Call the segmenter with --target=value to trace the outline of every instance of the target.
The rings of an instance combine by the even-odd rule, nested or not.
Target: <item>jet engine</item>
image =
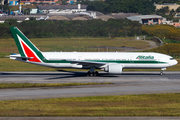
[[[112,64],[108,65],[107,67],[105,67],[104,71],[107,72],[109,72],[111,74],[118,74],[122,73],[123,69],[122,65],[120,64]]]

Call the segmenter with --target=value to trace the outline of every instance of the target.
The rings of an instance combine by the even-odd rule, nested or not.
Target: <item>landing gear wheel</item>
[[[99,72],[98,74],[98,71],[95,71],[94,74],[94,76],[98,76]]]
[[[161,71],[160,75],[162,76],[163,75],[163,71],[167,69],[166,68],[162,68]]]
[[[161,72],[160,74],[162,77],[163,73],[163,72]]]
[[[93,76],[96,76],[96,74],[97,73],[93,72]]]
[[[91,78],[93,76],[95,75],[92,73],[90,73]]]
[[[90,77],[94,76],[98,76],[99,73],[96,71],[92,73],[89,71],[87,72],[87,76],[92,76]]]
[[[87,76],[91,76],[91,74],[89,70],[87,73]]]

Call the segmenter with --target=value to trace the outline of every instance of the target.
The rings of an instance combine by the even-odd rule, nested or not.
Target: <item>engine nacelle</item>
[[[109,72],[111,74],[118,74],[122,73],[123,69],[122,65],[120,64],[111,64],[107,66],[104,71],[107,72]]]

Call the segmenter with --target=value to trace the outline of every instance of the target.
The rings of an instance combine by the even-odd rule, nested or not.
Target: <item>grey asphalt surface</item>
[[[115,95],[141,94],[164,93],[180,93],[180,72],[164,72],[164,76],[160,76],[160,72],[125,72],[121,75],[111,75],[102,72],[99,76],[95,77],[86,77],[86,72],[0,72],[0,83],[13,83],[11,82],[18,83],[71,83],[78,82],[82,83],[95,82],[99,83],[106,82],[110,82],[115,84],[105,85],[100,85],[78,86],[62,87],[28,88],[6,89],[0,89],[0,100],[4,100],[25,99],[37,99],[48,98],[71,97],[75,97],[92,96]]]

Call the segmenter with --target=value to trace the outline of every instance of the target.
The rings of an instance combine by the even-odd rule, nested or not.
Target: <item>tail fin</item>
[[[31,58],[33,59],[28,59],[28,61],[33,62],[42,62],[44,58],[44,57],[40,51],[26,36],[16,27],[10,27],[10,29],[12,33],[14,39],[18,49],[21,56],[22,57],[26,57]]]

